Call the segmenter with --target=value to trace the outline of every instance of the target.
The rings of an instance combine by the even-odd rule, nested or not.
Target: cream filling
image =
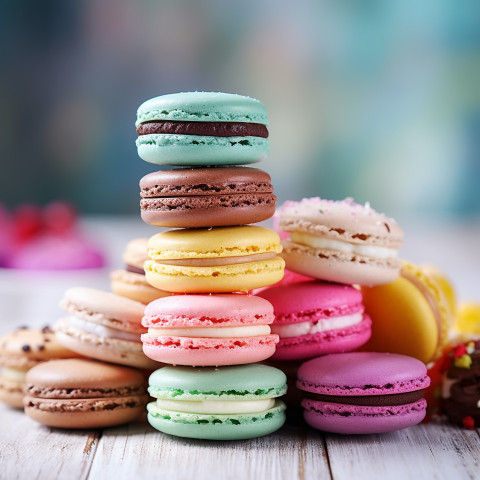
[[[397,258],[398,254],[398,250],[390,248],[367,245],[363,245],[321,237],[302,232],[291,232],[291,241],[297,243],[315,248],[336,250],[348,253],[352,253],[369,257],[382,259]]]
[[[192,328],[149,328],[148,333],[151,335],[158,337],[166,336],[214,338],[225,338],[248,337],[268,335],[272,332],[269,325],[249,325],[247,326],[204,327]]]
[[[70,316],[66,318],[68,323],[72,326],[97,336],[103,338],[110,338],[141,343],[140,334],[132,333],[119,330],[107,327],[91,322],[85,320],[74,316]]]
[[[3,367],[1,374],[2,378],[9,381],[20,383],[24,383],[26,378],[26,374],[28,370],[19,369],[10,367]]]
[[[230,401],[226,400],[218,401],[213,400],[197,401],[157,399],[156,403],[159,408],[166,410],[186,413],[209,414],[244,414],[262,412],[267,410],[273,407],[275,403],[275,399],[245,400]]]
[[[169,265],[182,266],[197,266],[201,267],[214,266],[218,266],[234,264],[248,263],[269,260],[274,258],[278,255],[274,253],[264,253],[251,255],[226,257],[206,258],[176,259],[156,259],[156,263]]]
[[[288,338],[317,333],[332,330],[344,328],[360,323],[363,318],[363,313],[357,313],[355,314],[346,316],[320,319],[313,322],[303,322],[288,324],[272,324],[272,333],[279,335],[282,338]]]

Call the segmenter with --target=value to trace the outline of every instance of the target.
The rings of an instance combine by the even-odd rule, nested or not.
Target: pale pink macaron
[[[216,366],[255,363],[273,356],[279,335],[271,334],[270,324],[274,321],[273,307],[268,301],[256,296],[240,294],[193,294],[191,295],[177,295],[158,299],[147,305],[142,322],[143,326],[148,328],[148,333],[142,335],[143,349],[146,355],[156,361],[175,365],[196,366]]]
[[[286,361],[307,359],[326,354],[351,351],[366,343],[371,335],[371,320],[364,312],[361,292],[352,286],[316,281],[307,281],[298,283],[268,288],[257,295],[267,300],[273,305],[275,314],[275,321],[272,326],[272,332],[279,335],[280,340],[273,359]]]

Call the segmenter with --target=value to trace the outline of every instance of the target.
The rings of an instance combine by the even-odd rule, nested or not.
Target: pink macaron
[[[143,349],[146,355],[156,361],[175,365],[194,366],[216,366],[255,363],[264,360],[272,356],[279,339],[277,335],[271,333],[270,325],[274,320],[273,306],[267,301],[257,296],[238,294],[193,294],[191,295],[177,295],[158,299],[147,305],[142,322],[143,326],[148,328],[148,333],[142,335]]]
[[[307,361],[299,369],[298,374],[297,387],[305,393],[301,404],[304,409],[304,418],[309,425],[317,429],[330,432],[346,434],[366,434],[386,432],[405,428],[420,423],[426,415],[426,402],[423,397],[424,391],[430,384],[425,364],[415,358],[402,355],[386,353],[353,352],[323,356]]]
[[[303,282],[269,288],[257,294],[272,304],[275,312],[275,320],[272,326],[272,333],[279,335],[280,340],[273,359],[282,361],[303,360],[325,354],[351,351],[366,343],[371,336],[371,320],[364,312],[361,292],[351,286],[317,281],[307,281]]]

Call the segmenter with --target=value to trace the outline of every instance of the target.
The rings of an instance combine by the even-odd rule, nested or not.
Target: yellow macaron
[[[246,291],[263,286],[269,286],[283,279],[285,262],[279,255],[282,249],[278,235],[272,230],[256,226],[236,226],[211,228],[171,230],[157,234],[150,238],[148,245],[148,253],[150,260],[146,261],[144,267],[147,281],[156,288],[175,293],[197,293]]]
[[[378,351],[404,354],[417,358],[427,364],[439,358],[448,340],[448,332],[453,320],[454,291],[451,285],[443,274],[430,266],[422,267],[403,260],[400,277],[393,282],[385,285],[370,287],[362,287],[362,290],[366,312],[372,319],[372,337],[363,349],[370,351]]]

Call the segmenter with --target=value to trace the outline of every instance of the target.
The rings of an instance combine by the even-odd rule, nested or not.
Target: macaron
[[[407,355],[417,358],[427,364],[440,358],[448,341],[448,332],[453,320],[453,316],[450,306],[448,293],[443,289],[443,283],[438,281],[437,275],[432,273],[430,268],[425,269],[410,262],[404,261],[402,265],[400,276],[393,282],[386,285],[370,287],[362,287],[363,300],[366,313],[372,318],[372,335],[364,348],[370,351],[389,352]]]
[[[23,408],[23,402],[26,374],[29,369],[41,363],[54,359],[58,359],[78,357],[79,355],[66,348],[59,343],[50,327],[46,326],[41,329],[24,327],[20,327],[14,331],[0,337],[0,364],[3,368],[0,372],[0,401],[16,408]]]
[[[425,365],[418,360],[407,356],[387,353],[351,352],[319,357],[305,362],[299,369],[298,374],[297,387],[305,393],[301,404],[304,409],[304,417],[307,423],[314,428],[325,431],[344,434],[366,434],[386,432],[405,428],[420,423],[426,415],[426,402],[423,396],[423,390],[431,384]]]
[[[146,369],[153,368],[158,368],[158,364],[146,357],[143,352],[140,335],[147,332],[141,323],[145,305],[141,303],[112,293],[85,287],[75,287],[67,290],[59,306],[70,315],[59,320],[54,327],[57,340],[66,347],[85,356],[109,362]]]
[[[480,302],[462,302],[456,311],[452,327],[449,333],[450,337],[450,343],[454,345],[472,340],[480,340]]]
[[[268,117],[264,105],[256,99],[240,95],[217,92],[183,92],[156,97],[146,101],[138,108],[136,126],[138,137],[136,143],[139,156],[147,162],[165,165],[214,165],[247,164],[259,161],[267,156],[269,150],[268,131]]]
[[[371,334],[371,320],[364,312],[361,293],[358,289],[345,285],[316,281],[306,281],[297,283],[271,287],[259,292],[258,296],[267,300],[274,306],[275,320],[271,327],[273,332],[281,338],[272,359],[286,361],[303,360],[325,354],[351,351],[366,343]]]
[[[275,209],[276,199],[270,177],[265,171],[248,167],[210,167],[208,168],[190,168],[176,169],[154,172],[143,177],[140,182],[141,208],[141,217],[146,223],[157,226],[176,228],[185,228],[238,225],[261,222],[273,216]]]
[[[122,256],[122,258],[125,264],[125,268],[115,270],[110,273],[111,285],[112,291],[116,294],[146,304],[156,299],[169,295],[169,293],[152,287],[146,280],[143,267],[144,263],[148,258],[147,252],[148,248],[148,238],[135,238],[128,242]]]
[[[350,198],[340,201],[325,200],[317,198],[306,198],[299,202],[289,201],[282,206],[279,212],[279,228],[283,231],[290,233],[290,238],[281,241],[284,247],[282,255],[286,262],[287,268],[301,274],[328,281],[348,284],[371,285],[378,285],[390,283],[398,277],[402,263],[397,257],[403,241],[403,231],[394,220],[374,211],[368,203],[364,206],[356,203]]]
[[[150,376],[148,392],[157,400],[147,405],[149,423],[156,429],[167,434],[183,437],[214,440],[236,440],[254,438],[267,435],[281,428],[285,421],[285,404],[277,398],[286,393],[286,377],[280,370],[264,365],[251,364],[247,365],[216,368],[166,367],[157,370]]]
[[[441,394],[440,405],[443,412],[448,417],[451,422],[471,430],[480,427],[480,341],[469,341],[458,345],[449,351],[444,367],[445,369]]]
[[[96,428],[113,426],[133,421],[143,412],[148,399],[143,374],[135,369],[83,359],[69,359],[67,360],[54,360],[35,366],[28,372],[26,380],[26,395],[24,399],[25,412],[30,418],[47,426],[72,429]]]
[[[152,236],[148,244],[148,254],[151,260],[146,261],[144,266],[147,281],[156,288],[176,293],[213,293],[247,291],[263,286],[271,285],[279,281],[283,276],[285,261],[278,255],[282,249],[278,235],[270,229],[256,226],[238,226],[195,229],[183,229],[166,231]]]
[[[278,336],[271,333],[269,324],[274,321],[273,306],[262,298],[250,295],[234,294],[211,294],[209,295],[177,295],[159,299],[147,305],[141,325],[148,328],[148,333],[142,335],[143,349],[147,356],[157,361],[174,365],[207,366],[232,365],[258,362],[270,357],[274,354]]]

